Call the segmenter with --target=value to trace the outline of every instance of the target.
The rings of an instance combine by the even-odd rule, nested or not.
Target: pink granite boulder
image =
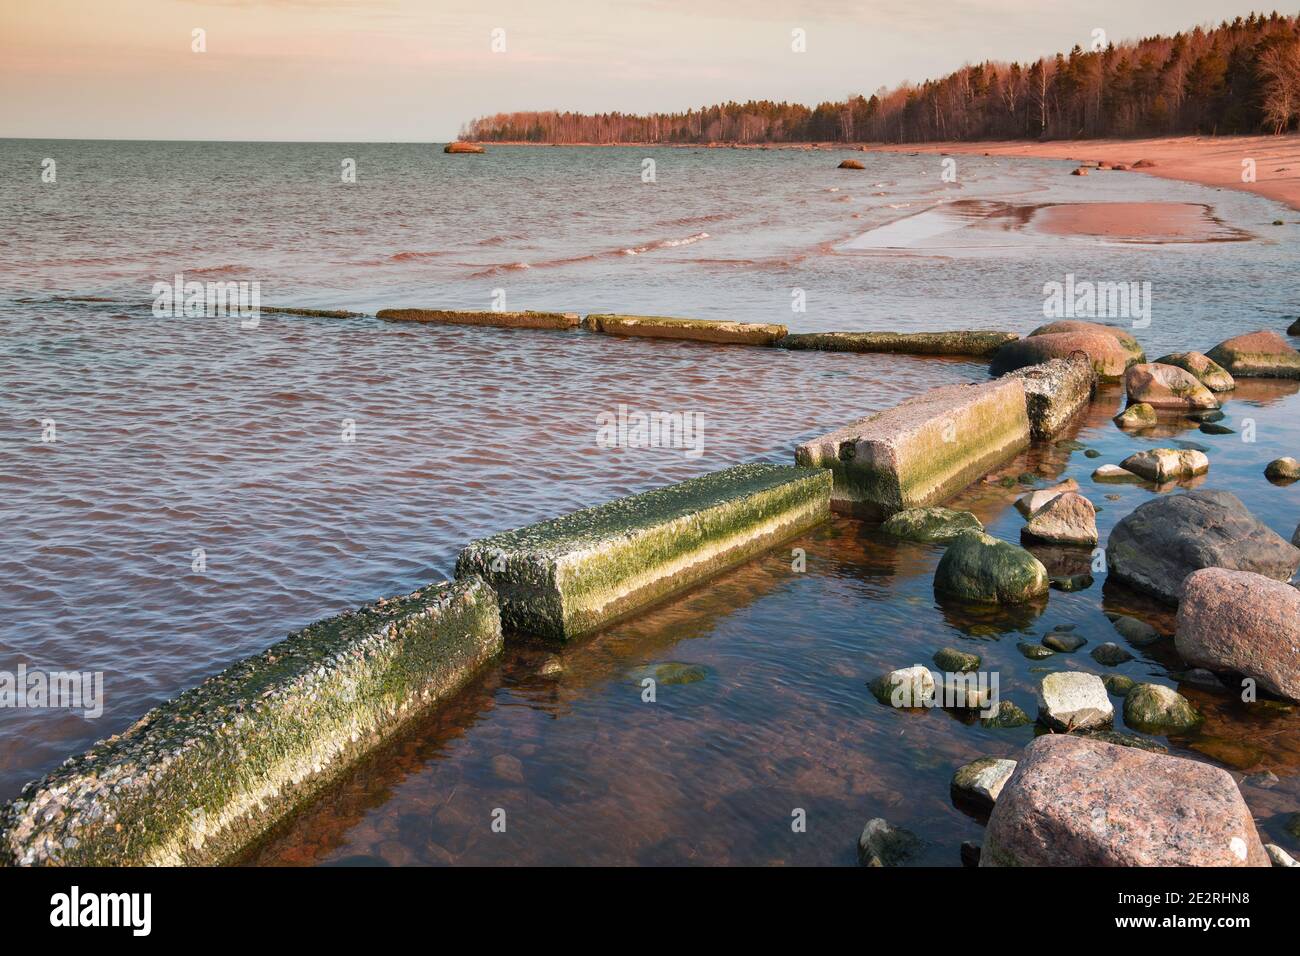
[[[1190,372],[1172,365],[1151,363],[1131,366],[1125,373],[1125,384],[1129,403],[1134,405],[1144,403],[1158,409],[1198,410],[1219,408],[1219,403],[1213,393]]]

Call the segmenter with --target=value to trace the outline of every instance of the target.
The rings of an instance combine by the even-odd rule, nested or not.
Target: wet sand
[[[1210,137],[1172,137],[1126,140],[1068,140],[1038,143],[1021,141],[961,142],[869,146],[874,151],[912,153],[943,153],[1071,160],[1082,163],[1124,164],[1132,171],[1214,187],[1245,191],[1284,203],[1293,209],[1300,209],[1300,134],[1280,136]],[[1255,182],[1243,182],[1243,160],[1255,160]],[[1133,165],[1144,159],[1153,165],[1134,170]],[[1115,175],[1120,173],[1101,169],[1092,175]]]

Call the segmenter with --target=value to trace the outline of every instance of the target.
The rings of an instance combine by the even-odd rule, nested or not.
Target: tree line
[[[1024,64],[987,62],[966,66],[942,78],[815,106],[773,101],[728,102],[682,112],[641,115],[618,113],[587,114],[550,111],[501,113],[472,120],[461,129],[463,140],[550,143],[673,143],[912,142],[994,139],[1045,139],[1206,134],[1280,133],[1300,127],[1300,17],[1274,14],[1242,16],[1214,27],[1083,49]]]

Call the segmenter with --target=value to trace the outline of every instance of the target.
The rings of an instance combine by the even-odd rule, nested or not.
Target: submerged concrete
[[[563,640],[580,636],[740,562],[829,518],[831,475],[814,469],[750,463],[473,542],[458,557],[456,576],[479,574],[488,579],[499,594],[503,624],[510,630]]]
[[[1029,446],[1030,428],[1022,379],[1009,376],[990,383],[947,386],[922,394],[895,407],[798,446],[795,460],[801,465],[826,468],[834,474],[833,509],[878,521],[900,511],[939,504],[990,470],[1004,463]]]
[[[994,331],[952,331],[907,333],[885,332],[825,332],[790,334],[780,340],[779,347],[795,350],[815,350],[868,353],[884,353],[991,357],[1002,346],[1019,339],[1017,334]]]
[[[309,317],[332,318],[349,318],[364,317],[365,313],[342,310],[336,310],[290,307],[283,307],[261,306],[260,312],[266,314],[282,314]]]
[[[668,317],[610,314],[590,314],[583,321],[584,327],[591,331],[614,335],[689,340],[715,343],[769,346],[774,345],[787,334],[787,328],[781,324],[748,323]]]
[[[382,309],[375,314],[382,320],[510,328],[547,329],[563,330],[578,327],[580,319],[577,313],[564,313],[537,311],[498,311],[407,309]]]
[[[417,715],[467,682],[503,646],[496,596],[480,578],[431,585],[408,596],[389,599],[311,625],[150,711],[124,733],[100,742],[25,789],[0,812],[0,863],[31,865],[204,865],[231,862],[363,756]]]

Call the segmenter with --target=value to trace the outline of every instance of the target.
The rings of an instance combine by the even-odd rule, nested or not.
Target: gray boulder
[[[1211,567],[1248,571],[1286,582],[1300,566],[1300,551],[1254,518],[1237,497],[1225,491],[1198,490],[1146,502],[1120,521],[1109,535],[1107,550],[1108,567],[1115,578],[1170,605],[1178,605],[1185,579],[1196,570]]]

